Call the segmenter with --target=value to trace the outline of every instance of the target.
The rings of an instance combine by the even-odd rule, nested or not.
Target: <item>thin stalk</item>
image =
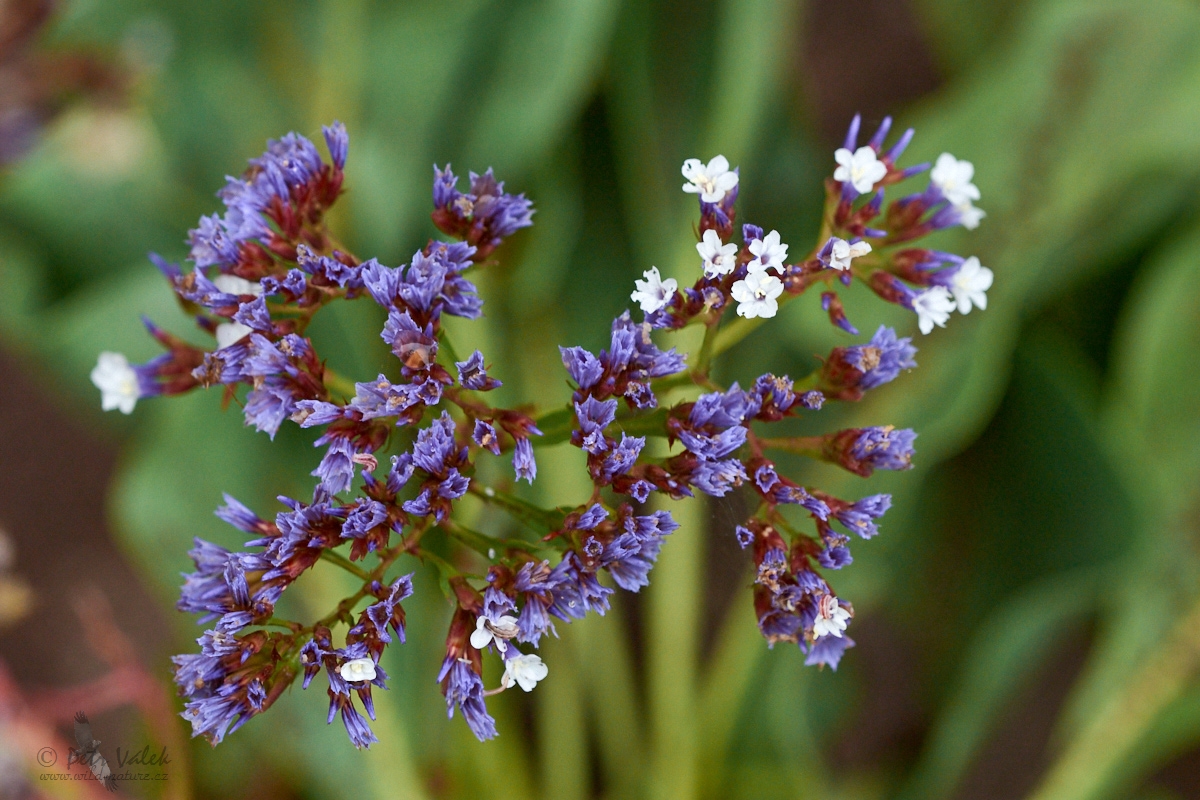
[[[788,452],[806,456],[820,460],[825,460],[824,451],[824,437],[762,438],[758,439],[760,446],[766,449]]]
[[[323,560],[336,565],[349,572],[362,580],[367,581],[370,577],[369,573],[340,554],[332,550],[325,549],[321,551],[319,558]]]
[[[331,369],[325,367],[323,378],[326,387],[342,395],[348,399],[356,396],[357,392],[354,382],[340,375]]]

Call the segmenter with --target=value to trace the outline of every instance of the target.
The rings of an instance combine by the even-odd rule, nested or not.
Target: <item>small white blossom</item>
[[[852,259],[868,254],[872,249],[871,245],[865,241],[861,241],[851,244],[844,240],[834,237],[829,259],[829,266],[834,269],[841,270],[846,270],[850,269]]]
[[[783,273],[783,262],[787,257],[788,245],[781,243],[779,233],[773,230],[762,239],[755,239],[750,243],[748,248],[757,260],[749,262],[748,267],[751,271],[774,268],[779,272]]]
[[[980,200],[980,190],[972,183],[974,168],[971,162],[957,159],[949,153],[942,153],[938,158],[930,174],[930,181],[952,205],[960,207],[970,206],[971,201]]]
[[[835,151],[835,160],[839,165],[834,173],[834,179],[840,182],[850,182],[856,191],[863,194],[871,191],[876,183],[885,177],[888,170],[886,165],[878,160],[876,152],[870,146],[862,146],[852,153],[847,148],[840,148]]]
[[[504,653],[507,649],[507,640],[515,637],[518,631],[516,618],[508,615],[501,616],[494,622],[482,615],[477,618],[477,627],[470,637],[470,644],[477,649],[482,650],[493,642],[500,653]]]
[[[358,658],[346,661],[339,668],[339,673],[344,680],[353,683],[376,680],[376,664],[371,658]]]
[[[750,272],[745,279],[735,282],[731,288],[732,297],[739,302],[737,315],[748,318],[770,318],[775,316],[778,310],[777,298],[782,294],[784,286],[780,279],[769,274],[764,270]]]
[[[831,595],[822,595],[818,608],[818,612],[814,621],[813,630],[815,637],[820,637],[831,634],[841,639],[842,632],[846,630],[851,615],[848,611],[840,607],[837,599]]]
[[[986,215],[984,211],[975,206],[968,200],[962,204],[956,205],[955,208],[959,215],[959,221],[962,226],[969,230],[974,230],[979,226],[980,222]]]
[[[709,278],[728,274],[734,270],[736,266],[737,245],[733,243],[722,244],[721,240],[717,232],[708,228],[704,233],[702,241],[696,244],[696,248],[703,260],[704,275]]]
[[[930,334],[935,324],[940,327],[944,327],[949,315],[955,308],[955,303],[947,289],[940,286],[933,286],[916,295],[911,301],[913,310],[917,313],[919,328],[923,334]]]
[[[240,323],[232,321],[218,324],[215,330],[215,335],[218,349],[223,349],[235,343],[252,332],[251,328]]]
[[[258,296],[262,294],[262,288],[260,282],[253,282],[232,274],[221,273],[213,279],[213,283],[221,292],[237,295],[251,295]]]
[[[701,194],[700,199],[706,203],[719,203],[738,183],[738,174],[730,170],[728,160],[722,155],[717,155],[705,165],[698,159],[686,159],[682,167],[682,174],[690,182],[682,186],[684,192]]]
[[[91,382],[102,392],[102,410],[107,411],[118,408],[123,414],[131,414],[141,394],[137,375],[123,354],[105,351],[99,354],[97,365],[90,374]]]
[[[505,662],[505,672],[501,680],[501,686],[507,690],[514,682],[526,692],[532,691],[536,684],[548,676],[548,668],[540,657],[534,654],[524,654],[513,657]]]
[[[646,315],[659,310],[667,304],[673,296],[677,288],[677,280],[670,278],[662,280],[657,267],[653,267],[643,273],[645,280],[635,280],[636,289],[630,296],[632,300],[640,304],[641,309]]]
[[[991,287],[994,276],[992,270],[982,265],[977,257],[971,256],[964,261],[955,273],[949,288],[955,299],[960,314],[968,314],[973,306],[982,310],[986,309],[987,300],[986,291]]]

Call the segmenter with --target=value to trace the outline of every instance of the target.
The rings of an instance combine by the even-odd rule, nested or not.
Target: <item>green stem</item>
[[[486,503],[496,505],[503,509],[516,519],[541,533],[549,533],[561,529],[566,515],[558,510],[546,510],[510,494],[480,485],[473,481],[470,488],[471,493],[480,498]]]
[[[762,438],[758,440],[762,448],[793,453],[806,456],[820,460],[826,460],[824,453],[824,437],[817,436],[813,437]]]
[[[326,387],[342,395],[348,399],[355,397],[357,392],[354,382],[340,375],[331,369],[325,367],[323,379]]]
[[[319,558],[323,560],[336,565],[365,581],[371,577],[368,572],[333,550],[326,549],[321,551]]]
[[[532,543],[514,539],[501,539],[491,537],[462,525],[451,519],[446,519],[439,525],[446,533],[487,558],[494,559],[496,550],[516,549],[528,552],[533,552],[544,549]]]
[[[719,317],[707,325],[702,343],[692,372],[707,377],[710,364],[714,355],[713,351],[719,328]]]

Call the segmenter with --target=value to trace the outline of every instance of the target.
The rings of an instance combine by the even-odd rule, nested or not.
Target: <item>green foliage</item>
[[[898,500],[877,540],[859,545],[846,578],[863,630],[839,673],[806,671],[794,649],[767,650],[754,626],[744,575],[727,606],[708,603],[711,538],[729,536],[720,506],[686,505],[646,594],[607,617],[564,626],[545,650],[552,677],[531,697],[497,697],[501,739],[480,746],[445,711],[433,681],[448,615],[432,574],[418,574],[407,645],[388,650],[391,691],[378,693],[380,745],[362,755],[325,723],[322,690],[292,691],[273,712],[196,759],[201,796],[238,797],[262,769],[301,796],[460,797],[657,797],[952,798],[996,739],[1009,711],[1073,635],[1088,636],[1085,664],[1063,705],[1047,752],[1061,754],[1040,780],[1038,800],[1157,797],[1146,776],[1200,744],[1200,588],[1197,584],[1196,484],[1200,476],[1200,234],[1193,197],[1200,166],[1200,9],[1171,0],[964,2],[929,0],[916,4],[948,83],[913,109],[892,109],[917,129],[910,164],[949,151],[974,161],[988,216],[978,233],[945,235],[946,249],[977,253],[997,274],[988,306],[919,341],[918,368],[837,417],[847,425],[890,422],[919,430],[917,470],[863,482],[818,466],[807,477],[843,497],[892,490]],[[742,206],[800,250],[808,248],[831,145],[817,142],[794,71],[804,9],[781,0],[456,2],[169,3],[155,3],[152,20],[170,34],[171,56],[142,79],[128,114],[75,110],[0,182],[0,328],[7,343],[46,364],[72,404],[125,438],[110,510],[123,545],[167,606],[194,535],[233,545],[237,539],[210,514],[225,490],[267,514],[277,493],[304,494],[316,456],[309,437],[285,427],[273,445],[220,406],[216,390],[139,406],[133,420],[100,419],[86,376],[100,348],[152,355],[137,315],[189,336],[169,291],[142,255],[152,248],[179,259],[184,231],[217,204],[211,193],[271,136],[341,118],[352,132],[347,197],[334,225],[355,250],[396,264],[434,232],[427,219],[430,163],[496,172],[538,204],[537,224],[506,248],[483,287],[488,318],[450,331],[459,350],[480,345],[501,369],[507,399],[567,396],[555,344],[599,344],[635,275],[654,262],[670,275],[693,269],[690,198],[677,191],[682,158],[723,152],[742,167]],[[873,621],[911,648],[922,744],[847,767],[834,757],[860,723]],[[786,335],[754,333],[731,354],[730,378],[786,364],[793,373],[845,337],[825,324],[813,296],[790,307]],[[364,301],[319,318],[312,334],[337,371],[363,380],[385,364],[378,310]],[[150,11],[135,0],[75,4],[51,39],[113,46]],[[579,499],[579,454],[560,446],[540,455],[542,477],[528,498],[551,505]],[[857,291],[846,292],[847,314],[862,328],[912,322]],[[314,619],[341,597],[340,576],[319,568],[304,579]],[[513,533],[481,507],[472,525],[491,536]],[[181,651],[196,631],[178,621]]]

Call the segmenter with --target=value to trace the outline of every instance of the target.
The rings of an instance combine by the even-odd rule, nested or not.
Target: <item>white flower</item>
[[[500,653],[504,653],[507,648],[507,640],[515,637],[518,631],[516,618],[508,615],[503,615],[494,622],[482,615],[477,618],[477,628],[470,636],[470,644],[477,649],[482,650],[493,642]]]
[[[944,327],[949,315],[956,308],[950,292],[946,288],[939,286],[929,288],[913,297],[911,302],[913,310],[917,313],[919,328],[923,334],[930,334],[935,324],[940,327]]]
[[[962,204],[956,205],[955,208],[959,215],[959,221],[962,226],[969,230],[974,230],[979,226],[981,219],[987,215],[983,210],[976,207],[968,200]]]
[[[214,278],[212,282],[221,292],[237,295],[249,295],[260,296],[263,290],[260,283],[251,281],[232,274],[221,273]]]
[[[871,244],[861,241],[851,244],[844,240],[834,237],[831,250],[829,267],[839,270],[846,270],[850,268],[852,259],[865,255],[872,250]]]
[[[779,233],[773,230],[762,239],[755,239],[749,245],[749,251],[756,257],[756,261],[749,262],[748,268],[752,271],[774,268],[779,272],[783,273],[783,263],[787,256],[788,245],[781,243]]]
[[[345,662],[339,668],[339,673],[344,680],[353,683],[375,680],[376,676],[376,664],[371,658],[357,658]]]
[[[682,167],[682,174],[690,182],[683,185],[683,191],[690,193],[699,193],[701,201],[708,203],[719,203],[729,191],[738,185],[738,173],[730,171],[728,160],[722,155],[717,155],[705,165],[698,159],[686,159]]]
[[[504,674],[501,680],[501,686],[506,689],[511,686],[514,682],[526,692],[532,691],[536,684],[547,677],[548,669],[540,657],[534,654],[522,654],[507,660]]]
[[[816,638],[831,634],[839,638],[846,629],[851,616],[849,612],[839,606],[838,600],[831,595],[822,595],[818,608],[818,613],[814,622],[813,631]]]
[[[767,318],[774,317],[778,310],[777,298],[782,294],[784,286],[781,280],[763,270],[750,272],[745,279],[735,282],[731,288],[732,297],[739,302],[737,313],[741,317],[752,318],[758,317]]]
[[[723,244],[717,232],[708,228],[704,233],[702,241],[696,244],[696,248],[703,260],[703,267],[705,276],[711,278],[721,275],[729,274],[735,269],[736,261],[737,245],[733,243]]]
[[[218,349],[223,349],[235,343],[252,332],[251,328],[240,323],[232,321],[218,324],[215,330],[215,335]]]
[[[635,280],[636,289],[630,296],[632,300],[640,304],[642,312],[646,314],[655,312],[665,306],[673,296],[677,288],[677,280],[669,278],[663,281],[656,266],[643,273],[645,280]]]
[[[973,305],[981,310],[986,309],[987,300],[986,291],[991,287],[994,275],[990,269],[982,266],[978,258],[971,256],[965,260],[954,274],[949,288],[953,295],[961,315],[969,313]]]
[[[930,182],[937,187],[945,198],[954,206],[970,206],[971,201],[980,199],[980,191],[972,182],[974,168],[971,162],[957,159],[949,153],[942,153],[938,158],[930,174]]]
[[[875,184],[884,178],[888,170],[886,165],[879,161],[874,150],[868,146],[862,146],[852,153],[847,148],[840,148],[835,151],[835,159],[839,166],[834,173],[834,179],[840,182],[850,182],[856,191],[863,194],[871,191]]]
[[[90,374],[91,381],[102,392],[102,411],[118,409],[125,414],[131,414],[141,394],[137,375],[123,354],[105,351],[99,354],[97,365]]]

